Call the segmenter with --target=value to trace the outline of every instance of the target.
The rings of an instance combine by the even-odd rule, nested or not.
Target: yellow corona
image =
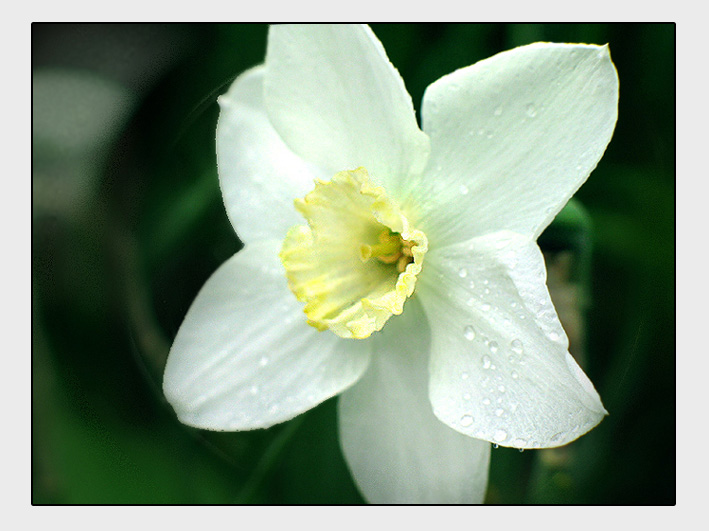
[[[337,173],[330,181],[316,181],[315,188],[302,199],[296,199],[295,206],[309,224],[291,228],[287,234],[280,253],[291,291],[303,302],[308,324],[320,330],[330,330],[340,337],[362,339],[381,329],[391,316],[401,314],[405,300],[414,293],[417,276],[421,271],[428,244],[425,234],[411,227],[407,218],[382,187],[373,185],[365,168]]]

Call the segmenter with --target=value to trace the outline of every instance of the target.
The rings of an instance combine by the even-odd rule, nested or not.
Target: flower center
[[[402,312],[404,302],[414,291],[417,276],[420,272],[428,244],[425,234],[410,227],[406,218],[382,187],[373,186],[364,167],[353,171],[338,172],[329,182],[317,181],[314,189],[302,199],[295,200],[296,209],[306,218],[308,226],[295,226],[289,230],[279,255],[284,266],[291,291],[305,304],[304,310],[308,323],[320,330],[329,329],[341,337],[362,339],[381,329],[389,318]]]

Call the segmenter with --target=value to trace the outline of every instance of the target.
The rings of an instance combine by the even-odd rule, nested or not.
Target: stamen
[[[381,262],[389,264],[394,263],[398,260],[401,253],[402,243],[401,235],[385,230],[378,235],[379,244],[370,245],[364,244],[360,246],[360,258],[365,263],[369,258],[374,257],[378,258]]]

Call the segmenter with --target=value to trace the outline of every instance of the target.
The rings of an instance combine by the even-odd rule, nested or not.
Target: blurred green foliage
[[[161,374],[170,344],[193,297],[209,275],[241,246],[224,213],[217,178],[214,145],[216,98],[240,72],[263,61],[267,28],[261,25],[34,25],[32,29],[33,85],[33,395],[32,500],[34,504],[145,503],[362,503],[338,447],[335,400],[273,429],[242,433],[209,433],[181,426],[161,394]],[[487,502],[498,503],[674,504],[675,500],[675,28],[674,24],[463,24],[373,25],[418,107],[426,86],[442,75],[509,48],[535,41],[608,43],[620,78],[621,95],[617,131],[602,161],[576,196],[577,200],[539,240],[544,250],[572,249],[580,258],[585,310],[584,365],[611,414],[595,430],[563,449],[537,452],[500,448],[493,451]]]

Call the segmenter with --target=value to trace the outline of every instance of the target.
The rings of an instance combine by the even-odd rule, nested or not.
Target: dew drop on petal
[[[461,268],[460,270],[459,268],[458,274],[460,278],[465,278],[467,275],[467,271],[465,268]]]
[[[486,302],[481,305],[481,309],[484,311],[488,311],[491,309],[491,305],[488,303]]]
[[[491,341],[488,346],[491,352],[494,354],[498,351],[498,345],[495,341]]]
[[[461,379],[466,380],[469,378],[469,374],[466,372],[462,372],[461,375]]]
[[[511,377],[514,379],[518,379],[519,377],[519,375],[516,370],[515,372],[514,369],[511,373]]]
[[[532,118],[536,116],[537,115],[537,111],[534,105],[535,104],[529,104],[526,109],[526,113],[528,117]]]
[[[466,414],[462,416],[460,420],[460,424],[462,427],[466,427],[470,426],[474,422],[474,418],[470,415]]]
[[[266,366],[269,362],[268,358],[265,356],[264,356],[260,358],[259,363],[261,367]]]
[[[476,334],[474,328],[470,325],[468,325],[464,327],[464,336],[466,340],[472,341],[476,336]]]
[[[489,369],[491,366],[491,359],[486,355],[482,357],[482,361],[483,369]]]
[[[501,392],[505,392],[505,386],[501,384],[498,386],[498,390]]]
[[[549,339],[553,341],[557,341],[559,339],[559,335],[555,332],[553,332],[553,331],[549,333]]]
[[[500,408],[499,408],[495,410],[495,415],[499,417],[503,415],[504,413],[504,409]]]
[[[559,442],[564,436],[564,433],[560,432],[558,433],[557,433],[551,437],[550,442],[555,443]]]
[[[462,184],[461,186],[460,184],[459,190],[461,195],[465,195],[468,194],[468,188],[466,185]]]
[[[503,442],[507,437],[507,431],[501,429],[494,432],[493,439],[498,442]]]
[[[523,351],[523,346],[522,342],[518,339],[516,339],[511,342],[511,347],[512,351],[520,355]]]

